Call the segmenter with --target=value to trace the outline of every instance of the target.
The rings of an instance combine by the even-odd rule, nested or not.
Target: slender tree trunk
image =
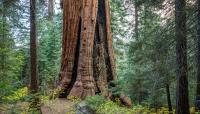
[[[30,70],[31,68],[31,77],[30,90],[32,94],[33,92],[33,94],[38,92],[38,88],[37,75],[37,45],[36,30],[36,4],[35,0],[30,0],[30,54],[31,66]]]
[[[36,0],[30,0],[30,63],[31,63],[30,67],[31,71],[30,88],[30,92],[33,96],[34,95],[32,100],[31,103],[30,108],[36,109],[38,112],[39,113],[40,113],[39,98],[38,94],[37,96],[38,88],[37,71],[37,44],[36,27]]]
[[[198,9],[197,20],[198,18],[197,23],[198,21],[197,26],[197,83],[196,96],[196,100],[195,105],[197,110],[200,110],[200,0],[197,0],[198,5]]]
[[[48,3],[48,20],[52,21],[55,10],[54,12],[54,0],[49,0]]]
[[[139,24],[139,20],[137,19],[139,19],[138,12],[139,8],[136,2],[135,3],[135,38],[138,39],[139,33],[138,28]]]
[[[6,40],[6,35],[7,37],[6,33],[7,35],[6,24],[6,12],[3,10],[5,10],[5,6],[6,2],[4,0],[2,6],[3,6],[2,19],[2,32],[3,32],[1,40],[3,42],[7,41]],[[4,70],[5,67],[5,61],[6,63],[5,58],[5,54],[2,53],[1,58],[1,63],[2,61],[1,66],[2,70],[3,70],[2,74],[4,77],[5,73],[4,74],[5,70],[4,72],[5,68]],[[0,48],[2,48],[3,49],[7,47],[3,44],[0,46]]]
[[[173,109],[172,107],[171,100],[170,89],[169,84],[166,84],[166,88],[167,100],[168,104],[169,114],[173,114],[173,111],[172,113]]]
[[[176,107],[176,114],[189,114],[189,108],[188,91],[187,66],[187,47],[186,30],[186,13],[185,8],[186,4],[185,0],[176,0],[175,3],[175,14],[176,20],[175,18],[176,24],[176,50],[177,58],[176,56],[177,64],[177,90]]]
[[[138,28],[139,24],[139,18],[138,13],[139,11],[139,7],[136,0],[135,1],[134,5],[135,7],[135,39],[138,40],[139,34]],[[142,103],[141,102],[141,93],[140,95],[141,90],[138,88],[139,89],[137,97],[138,104]],[[141,85],[141,80],[139,79],[137,79],[138,83],[138,85]]]
[[[6,28],[6,22],[7,24],[6,19],[6,13],[5,6],[6,2],[4,1],[3,0],[2,5],[3,10],[1,19],[2,23],[1,24],[2,26],[0,27],[1,31],[0,34],[1,32],[0,39],[0,49],[3,49],[10,48],[6,46],[6,37],[7,35],[5,34],[8,34]],[[0,56],[0,60],[1,58],[0,63],[0,70],[1,68],[0,73],[0,78],[2,81],[5,76],[6,78],[5,64],[6,66],[6,59],[5,54],[6,56],[5,52],[2,52],[1,50]],[[2,101],[2,96],[4,95],[0,95],[0,101]]]

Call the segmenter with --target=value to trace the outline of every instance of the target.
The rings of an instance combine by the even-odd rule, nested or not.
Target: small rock
[[[82,102],[76,105],[75,106],[76,110],[77,110],[76,114],[95,114],[95,112],[88,106],[87,105],[85,102]]]

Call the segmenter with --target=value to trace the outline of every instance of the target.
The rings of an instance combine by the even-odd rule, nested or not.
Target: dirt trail
[[[56,100],[49,101],[43,104],[41,108],[42,112],[42,114],[75,114],[74,103],[71,101],[64,99],[54,99]]]

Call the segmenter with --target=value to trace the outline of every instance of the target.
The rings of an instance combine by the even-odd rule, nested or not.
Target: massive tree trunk
[[[187,47],[186,30],[186,13],[185,8],[186,4],[185,0],[176,0],[175,3],[175,14],[176,20],[175,18],[176,24],[176,50],[177,58],[176,56],[177,66],[177,91],[176,110],[176,114],[189,114],[189,108],[188,91],[188,87],[187,66]]]
[[[197,1],[198,5],[198,9],[197,20],[198,18],[197,23],[198,21],[197,26],[197,85],[196,96],[196,100],[195,105],[197,110],[200,110],[200,0]]]
[[[110,20],[110,13],[109,0],[64,0],[63,3],[63,34],[62,55],[60,76],[59,91],[62,91],[62,94],[59,96],[74,96],[83,99],[87,96],[92,96],[98,93],[102,93],[103,95],[108,96],[109,92],[108,91],[108,83],[114,80],[116,80],[115,67],[114,57],[112,45],[112,38]]]

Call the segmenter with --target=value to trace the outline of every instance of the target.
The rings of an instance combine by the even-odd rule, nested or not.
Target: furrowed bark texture
[[[197,82],[196,95],[196,99],[195,106],[197,110],[200,110],[200,0],[197,1],[198,7],[197,13],[198,11],[197,16],[197,23],[198,21],[197,26]]]
[[[37,68],[37,36],[36,31],[37,33],[36,24],[36,0],[30,0],[30,63],[31,63],[30,67],[31,71],[30,84],[30,93],[34,95],[32,99],[31,100],[30,105],[30,109],[33,108],[37,110],[39,114],[41,112],[40,107],[40,102],[37,92],[38,94],[38,89],[39,89],[38,85],[37,74],[38,69]]]
[[[37,43],[36,28],[36,1],[34,0],[30,0],[30,30],[31,28],[30,33],[30,57],[31,67],[30,65],[31,69],[31,73],[30,88],[31,93],[33,93],[33,94],[38,92],[38,88],[37,75]]]
[[[187,60],[187,47],[186,30],[186,13],[185,9],[186,5],[186,1],[184,0],[176,0],[175,3],[175,13],[176,31],[176,52],[177,70],[177,87],[176,110],[176,114],[189,114],[189,107],[188,90],[188,77]]]
[[[70,96],[74,96],[83,99],[87,96],[92,96],[98,93],[101,93],[108,96],[108,83],[113,80],[116,80],[115,68],[115,64],[113,51],[112,44],[112,37],[110,21],[110,13],[109,0],[64,0],[63,3],[63,33],[62,56],[59,88],[63,93],[59,96],[63,97]]]

